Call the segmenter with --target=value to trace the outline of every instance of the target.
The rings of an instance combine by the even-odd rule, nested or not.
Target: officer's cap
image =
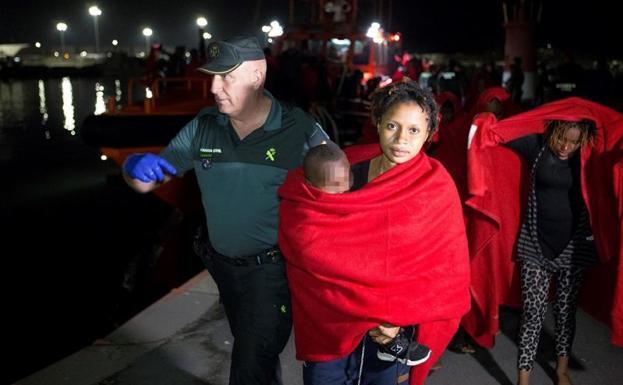
[[[245,61],[260,60],[265,58],[264,53],[257,39],[251,36],[240,36],[221,41],[213,42],[208,45],[207,50],[207,63],[198,69],[204,72],[211,74],[224,74],[234,70]]]

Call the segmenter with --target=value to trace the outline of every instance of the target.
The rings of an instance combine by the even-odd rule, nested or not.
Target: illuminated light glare
[[[196,22],[199,27],[202,28],[206,26],[207,26],[208,22],[206,18],[204,17],[201,17],[197,18]]]
[[[105,161],[109,158],[105,155],[103,153],[100,157],[100,159],[103,161]]]
[[[88,10],[89,14],[92,16],[100,16],[102,13],[101,8],[100,10],[98,6],[91,6]]]
[[[70,79],[67,77],[63,77],[61,81],[62,103],[62,109],[64,117],[64,128],[74,133],[75,125],[73,98],[72,85]]]
[[[43,80],[39,80],[38,83],[39,108],[39,111],[41,115],[41,125],[44,126],[46,125],[48,119],[47,106],[45,92],[45,84]],[[45,137],[48,139],[50,138]]]
[[[120,102],[122,94],[121,85],[121,83],[119,79],[115,79],[115,100],[118,102]]]
[[[60,55],[58,51],[55,51],[53,55],[55,56],[53,57],[59,57],[59,55]]]
[[[283,28],[279,23],[278,21],[274,20],[272,20],[269,26],[262,26],[262,31],[267,34],[268,37],[277,37],[283,35]]]
[[[153,94],[150,88],[148,87],[146,87],[145,90],[145,96],[148,100],[149,99],[153,98]]]
[[[70,57],[69,53],[65,52],[63,55],[63,58],[66,60],[68,60]]]
[[[80,54],[81,57],[85,57],[87,56],[87,52],[85,51],[81,51]]]
[[[204,32],[203,35],[203,39],[206,40],[211,39],[212,37],[212,35],[210,33],[206,32]]]
[[[350,45],[350,40],[348,39],[340,39],[334,38],[330,40],[333,44],[340,45]]]
[[[68,27],[66,23],[62,22],[59,22],[56,26],[57,30],[61,32],[62,32],[66,31]]]
[[[191,56],[190,52],[185,52],[185,56],[186,58],[190,58]]]
[[[35,47],[37,48],[41,48],[41,43],[39,42],[35,42]]]
[[[151,28],[147,27],[143,29],[142,32],[145,37],[149,37],[153,35],[153,30]]]
[[[138,53],[138,57],[145,57],[145,52],[142,51]]]
[[[77,135],[76,134],[75,130],[71,130],[73,131],[70,131],[70,134],[73,136]]]
[[[119,43],[118,40],[114,39],[113,41],[112,39],[112,45],[114,46],[118,46]]]
[[[96,95],[95,106],[94,115],[99,115],[105,112],[106,112],[106,105],[104,99],[104,86],[99,83],[95,84]]]
[[[15,58],[13,59],[15,63],[19,63],[21,60],[21,58],[16,56],[17,57],[13,57]]]
[[[379,23],[375,22],[373,22],[367,31],[366,36],[370,38],[372,38],[375,43],[379,44],[385,41],[384,37],[383,36],[383,29],[381,28]]]
[[[268,38],[267,40],[269,43],[273,43],[273,39],[272,38]]]

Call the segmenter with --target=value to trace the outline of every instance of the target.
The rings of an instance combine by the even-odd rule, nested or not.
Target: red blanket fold
[[[623,191],[623,115],[604,106],[578,98],[571,98],[544,105],[535,109],[498,122],[488,113],[477,116],[473,123],[478,127],[468,151],[468,168],[467,231],[471,255],[473,307],[463,321],[463,325],[479,344],[489,347],[493,345],[498,326],[498,305],[519,305],[518,281],[513,260],[515,245],[524,208],[529,177],[526,162],[513,151],[498,144],[530,134],[543,132],[544,121],[553,119],[572,120],[590,119],[596,122],[598,132],[594,147],[587,146],[581,150],[581,164],[582,194],[587,205],[601,265],[589,270],[584,286],[582,305],[587,312],[611,325],[613,343],[623,346],[623,264],[621,260],[622,251]]]
[[[429,368],[443,351],[457,327],[459,319],[469,308],[469,281],[468,253],[460,202],[453,182],[440,164],[421,153],[410,161],[395,167],[357,191],[343,194],[326,194],[305,184],[301,168],[290,172],[279,192],[282,199],[280,210],[279,243],[285,257],[289,283],[291,288],[297,358],[301,360],[324,361],[342,357],[352,352],[367,331],[385,322],[397,325],[421,324],[417,340],[431,347],[433,354],[432,358],[412,373],[412,384],[422,383]],[[345,150],[352,164],[377,156],[380,152],[378,144],[355,146]]]

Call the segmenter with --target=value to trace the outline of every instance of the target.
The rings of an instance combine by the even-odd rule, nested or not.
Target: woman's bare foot
[[[564,372],[562,373],[557,373],[557,380],[556,385],[572,385],[568,373]]]

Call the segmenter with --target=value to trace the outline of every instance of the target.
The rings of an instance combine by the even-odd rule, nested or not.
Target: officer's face
[[[212,82],[211,91],[214,95],[216,104],[220,112],[234,117],[245,108],[254,91],[253,69],[248,62],[244,62],[234,70],[224,75],[215,75]]]

